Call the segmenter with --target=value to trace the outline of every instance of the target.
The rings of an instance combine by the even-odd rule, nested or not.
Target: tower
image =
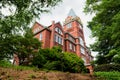
[[[66,36],[66,39],[69,39],[69,40],[64,41],[66,42],[66,48],[72,44],[73,45],[75,45],[75,53],[84,60],[85,64],[86,62],[86,53],[87,55],[86,50],[85,39],[84,38],[83,27],[82,23],[80,19],[75,13],[73,10],[72,8],[69,12],[67,17],[64,22],[64,29],[65,33],[70,35],[74,37],[74,43],[76,44],[73,44],[72,40],[73,42],[72,38],[71,41],[70,38]],[[66,51],[68,50],[67,48]]]

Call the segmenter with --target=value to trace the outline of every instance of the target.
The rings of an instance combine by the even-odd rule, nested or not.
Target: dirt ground
[[[47,71],[31,70],[17,70],[8,68],[4,68],[0,67],[0,80],[96,80],[88,74],[73,73],[65,72],[50,71],[49,72]]]

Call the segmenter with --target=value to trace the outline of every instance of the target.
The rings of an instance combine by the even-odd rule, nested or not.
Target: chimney
[[[54,19],[53,21],[52,19],[52,25],[56,24],[55,23]]]

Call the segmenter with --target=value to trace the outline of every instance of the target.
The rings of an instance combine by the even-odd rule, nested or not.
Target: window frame
[[[63,38],[57,34],[55,34],[55,42],[56,42],[61,45],[63,45]]]
[[[85,50],[84,47],[80,47],[80,50],[82,54],[85,54]]]
[[[62,35],[63,33],[61,29],[57,27],[55,29],[56,32]]]
[[[39,38],[39,40],[42,40],[42,33],[40,33]]]
[[[79,40],[80,46],[81,44],[84,48],[84,40],[80,37],[79,36]]]
[[[69,43],[69,49],[72,50],[72,43]]]

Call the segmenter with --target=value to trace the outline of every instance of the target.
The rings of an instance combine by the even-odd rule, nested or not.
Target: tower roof
[[[68,12],[68,16],[76,17],[76,15],[73,9],[70,9],[69,14]]]
[[[73,21],[77,21],[82,25],[81,19],[76,15],[73,9],[70,9],[70,10],[67,17],[64,22],[64,25],[69,23]]]

